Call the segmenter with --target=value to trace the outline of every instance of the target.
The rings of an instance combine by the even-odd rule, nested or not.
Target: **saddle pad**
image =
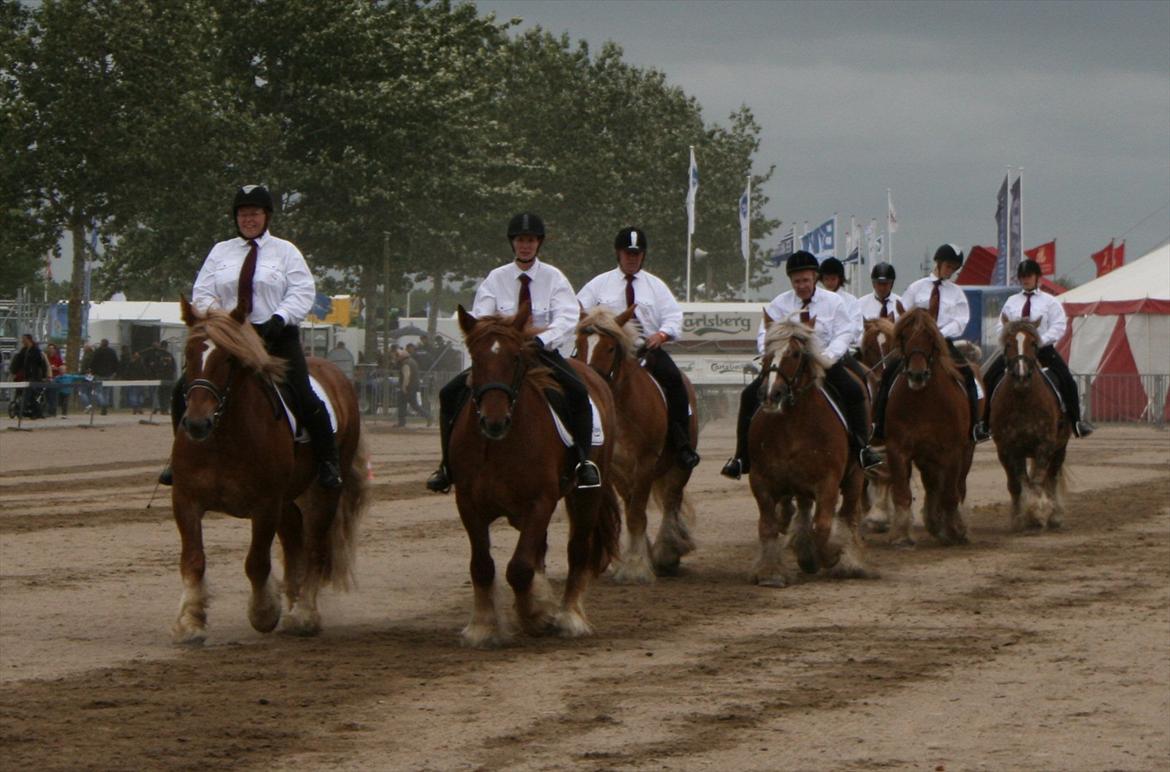
[[[299,425],[295,416],[285,399],[283,392],[273,384],[284,409],[284,413],[295,441],[299,443],[307,443],[310,439],[307,431]],[[324,388],[317,379],[310,375],[309,379],[311,388],[325,406],[333,432],[337,433],[338,425],[335,409]]]
[[[663,387],[648,369],[646,374],[650,375],[651,381],[656,387],[665,406],[670,407]],[[693,411],[688,401],[687,413],[688,411],[688,416],[693,415]],[[645,360],[640,360],[640,366],[646,368]]]
[[[591,444],[598,447],[604,443],[603,429],[600,422],[600,415],[596,405],[590,395],[589,401],[592,417],[592,427]],[[573,437],[563,424],[552,405],[548,404],[556,429],[562,441],[567,448],[573,446]]]
[[[1056,399],[1062,416],[1067,410],[1064,401],[1059,389],[1048,368],[1041,368],[1041,373],[1046,383]],[[1000,390],[1008,380],[1011,374],[1005,373],[996,386],[992,396]]]
[[[847,435],[849,432],[849,426],[841,408],[835,399],[823,385],[816,387],[825,397],[836,414],[843,427],[845,428]]]

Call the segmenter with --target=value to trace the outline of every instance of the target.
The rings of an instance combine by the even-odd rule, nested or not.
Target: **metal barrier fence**
[[[1081,395],[1083,416],[1096,423],[1107,423],[1116,422],[1153,424],[1160,427],[1165,425],[1170,409],[1167,390],[1170,385],[1170,374],[1074,374]]]

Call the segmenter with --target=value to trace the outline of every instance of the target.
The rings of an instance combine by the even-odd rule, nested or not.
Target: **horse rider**
[[[963,265],[964,255],[959,248],[951,244],[944,244],[937,249],[934,256],[935,269],[932,274],[917,280],[908,287],[902,298],[907,311],[917,308],[927,309],[934,318],[941,333],[945,338],[950,354],[964,376],[964,385],[968,398],[973,440],[978,444],[991,438],[981,417],[975,372],[971,365],[955,346],[954,339],[960,336],[969,322],[969,306],[964,292],[951,278]],[[885,369],[875,406],[875,425],[872,440],[877,443],[885,440],[885,410],[890,389],[903,366],[904,360],[897,360]]]
[[[896,276],[894,266],[886,262],[882,262],[874,265],[871,271],[871,283],[874,291],[858,299],[863,321],[878,318],[888,318],[892,324],[906,312],[900,296],[892,292]]]
[[[834,257],[828,257],[820,263],[819,272],[820,284],[827,290],[836,294],[845,301],[847,310],[854,325],[855,333],[855,338],[850,344],[850,349],[855,350],[860,347],[864,326],[858,298],[843,288],[848,282],[846,278],[844,264],[838,259]]]
[[[604,306],[617,314],[635,304],[635,324],[643,341],[639,353],[646,368],[663,389],[667,403],[670,441],[677,450],[676,462],[681,467],[690,471],[701,461],[694,449],[689,431],[690,419],[689,398],[682,375],[671,357],[662,346],[666,342],[679,338],[682,330],[683,313],[673,293],[660,278],[642,269],[648,246],[645,233],[637,227],[627,227],[620,230],[615,237],[614,246],[618,267],[593,278],[576,295],[585,312],[597,306]]]
[[[533,325],[546,328],[534,338],[541,364],[548,367],[564,393],[570,418],[569,424],[578,460],[575,468],[577,488],[595,488],[600,486],[599,468],[589,459],[592,434],[592,412],[586,387],[557,349],[574,335],[580,316],[580,308],[570,282],[560,270],[539,259],[539,252],[545,237],[545,224],[536,213],[520,213],[513,217],[507,226],[507,235],[514,257],[512,261],[491,271],[476,291],[471,315],[478,318],[490,315],[514,315],[525,299],[530,301]],[[448,452],[449,438],[454,422],[471,393],[467,381],[468,371],[463,371],[440,390],[440,426],[442,459],[439,467],[425,482],[430,491],[446,493],[453,482],[449,473]]]
[[[812,329],[822,344],[823,356],[834,364],[825,372],[825,379],[837,391],[847,423],[852,446],[857,452],[862,468],[869,469],[882,463],[882,458],[865,442],[868,433],[864,387],[847,372],[850,367],[846,360],[853,358],[848,349],[855,335],[854,324],[844,301],[837,295],[828,291],[817,291],[818,261],[810,252],[800,250],[788,258],[786,270],[793,288],[775,297],[765,310],[771,319],[782,320],[799,316],[801,322]],[[741,394],[737,426],[736,454],[722,467],[721,474],[734,479],[750,471],[750,459],[748,455],[748,433],[752,419],[759,405],[759,394],[766,372],[762,372]],[[765,327],[762,321],[757,336],[757,346],[760,353],[764,351]]]
[[[202,314],[214,308],[230,312],[242,300],[247,319],[262,339],[269,354],[287,361],[284,381],[292,393],[293,410],[308,432],[317,467],[317,479],[322,488],[338,488],[341,484],[339,455],[327,409],[310,386],[309,375],[298,326],[311,310],[315,296],[315,279],[299,249],[291,242],[274,236],[269,232],[274,206],[270,191],[264,185],[246,185],[236,190],[231,211],[238,236],[213,245],[197,276],[192,293],[192,306]],[[181,376],[173,388],[171,418],[176,433],[186,408],[185,385]],[[159,477],[160,484],[171,485],[174,479],[169,464]]]
[[[1067,317],[1060,301],[1039,289],[1042,269],[1036,261],[1026,258],[1018,265],[1017,274],[1022,290],[1005,301],[996,330],[996,338],[1000,339],[1005,323],[1023,320],[1035,323],[1040,337],[1037,360],[1055,376],[1068,419],[1076,437],[1086,437],[1095,429],[1089,422],[1081,420],[1077,385],[1067,365],[1054,346],[1064,335],[1067,325]],[[991,363],[985,377],[987,396],[984,411],[984,419],[990,425],[991,396],[1004,374],[1007,364],[1001,350]]]

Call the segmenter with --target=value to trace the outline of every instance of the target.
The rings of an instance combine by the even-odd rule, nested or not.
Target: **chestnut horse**
[[[619,505],[610,480],[615,422],[613,399],[604,381],[580,362],[568,361],[586,385],[600,415],[603,443],[592,448],[592,457],[602,476],[601,488],[575,489],[567,470],[576,457],[559,436],[544,390],[559,389],[548,368],[539,361],[534,336],[539,330],[527,327],[531,307],[526,300],[514,317],[489,316],[476,320],[460,306],[457,313],[471,360],[469,382],[473,395],[453,421],[449,454],[458,510],[471,544],[470,572],[474,590],[474,612],[461,637],[474,647],[502,643],[510,637],[509,627],[494,601],[495,567],[491,554],[489,525],[502,515],[520,534],[505,575],[513,590],[517,615],[524,630],[532,635],[554,630],[567,637],[591,633],[581,603],[590,578],[603,572],[617,552],[620,535]],[[555,506],[563,496],[569,518],[568,575],[559,611],[552,599],[545,567],[548,528]]]
[[[808,574],[823,568],[837,578],[858,578],[872,575],[865,566],[858,529],[863,474],[850,448],[848,432],[822,388],[825,370],[830,366],[813,331],[797,321],[772,321],[765,312],[766,332],[760,407],[748,429],[751,464],[750,486],[758,507],[759,555],[752,573],[752,581],[763,586],[784,587],[787,581],[782,565],[782,533],[796,554],[800,568]]]
[[[898,353],[894,345],[894,322],[887,318],[865,319],[859,355],[859,360],[867,373],[867,385],[871,396],[876,395],[886,367]],[[865,516],[863,523],[872,532],[883,533],[888,530],[893,507],[888,470],[882,469],[866,477],[864,491]]]
[[[270,553],[274,536],[279,536],[284,560],[284,591],[288,608],[283,629],[311,636],[321,629],[316,595],[324,583],[348,590],[352,577],[357,525],[366,507],[366,456],[354,390],[339,368],[323,359],[309,358],[309,371],[327,391],[336,412],[343,487],[330,491],[316,484],[316,465],[309,445],[296,443],[273,386],[284,374],[284,360],[271,357],[239,307],[230,314],[214,309],[202,317],[184,298],[181,315],[188,327],[184,371],[187,407],[172,447],[174,517],[181,537],[181,572],[184,588],[173,633],[178,643],[201,643],[206,637],[208,595],[206,587],[202,519],[208,509],[251,520],[252,540],[244,567],[252,586],[248,618],[256,631],[271,632],[282,618],[278,587],[271,573]]]
[[[1012,528],[1017,531],[1041,528],[1058,528],[1062,525],[1064,482],[1064,461],[1071,428],[1063,413],[1058,397],[1046,380],[1037,357],[1040,340],[1035,324],[1021,320],[1005,324],[1001,339],[1006,367],[1004,376],[991,399],[991,427],[999,459],[1005,471],[1012,502]]]
[[[608,382],[613,393],[617,414],[617,433],[612,477],[616,488],[624,501],[628,543],[615,567],[614,580],[624,583],[646,583],[654,580],[655,575],[676,573],[682,556],[694,550],[695,546],[691,533],[693,510],[683,494],[692,472],[675,464],[675,449],[669,444],[667,405],[662,390],[636,357],[636,330],[630,324],[635,307],[631,306],[616,317],[605,307],[594,308],[582,318],[577,330],[577,358],[587,364]],[[652,549],[647,534],[647,505],[651,492],[664,515]],[[695,391],[684,375],[691,411],[690,432],[697,445],[698,429]]]
[[[966,529],[961,509],[966,493],[966,479],[974,454],[968,404],[963,378],[934,319],[927,310],[919,308],[908,312],[895,324],[895,345],[901,350],[904,366],[890,389],[886,415],[886,453],[895,509],[891,537],[894,545],[913,546],[910,477],[913,466],[918,468],[925,491],[923,518],[928,532],[945,546],[967,542]]]

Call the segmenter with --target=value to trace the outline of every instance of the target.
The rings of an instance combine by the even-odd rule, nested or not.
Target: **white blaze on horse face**
[[[201,365],[201,369],[205,371],[207,367],[209,359],[212,353],[216,348],[216,344],[209,339],[205,343],[205,347],[203,351]]]
[[[591,363],[597,346],[599,344],[601,337],[599,333],[594,333],[587,336],[586,341],[586,363]]]
[[[775,387],[778,374],[776,370],[770,367],[767,374],[765,394],[771,396]]]
[[[500,343],[498,340],[494,340],[489,350],[493,354],[499,354],[500,348]]]
[[[1023,332],[1018,332],[1016,335],[1016,341],[1017,357],[1022,356],[1022,352],[1024,351],[1024,345],[1026,337]],[[1022,378],[1026,376],[1026,366],[1024,360],[1021,358],[1017,358],[1017,375]]]

